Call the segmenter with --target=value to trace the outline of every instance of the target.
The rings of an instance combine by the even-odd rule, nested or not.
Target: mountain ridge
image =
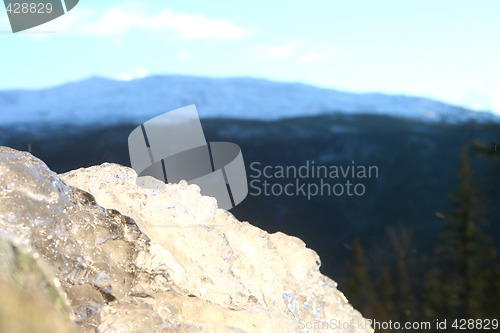
[[[253,78],[218,78],[172,75],[155,75],[129,81],[121,81],[100,77],[95,77],[50,88],[35,90],[8,90],[0,91],[0,125],[13,125],[27,123],[53,123],[73,125],[88,125],[130,123],[141,123],[155,116],[177,108],[195,103],[201,118],[233,118],[253,120],[273,120],[325,114],[376,114],[427,122],[461,123],[470,122],[485,123],[489,122],[500,123],[500,116],[486,111],[474,111],[428,98],[403,95],[393,95],[378,93],[355,93],[317,87],[302,83],[289,83]]]

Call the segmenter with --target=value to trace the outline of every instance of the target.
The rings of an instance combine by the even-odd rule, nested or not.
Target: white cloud
[[[271,46],[267,45],[262,45],[256,48],[255,54],[258,59],[273,60],[278,60],[287,58],[297,62],[307,63],[323,61],[329,59],[331,55],[330,52],[331,47],[325,47],[323,46],[319,47],[312,45],[305,41],[297,40],[292,42],[284,44]]]
[[[490,87],[481,87],[473,90],[471,89],[460,95],[458,95],[459,97],[455,99],[458,104],[464,105],[475,110],[489,110],[495,113],[500,114],[500,87],[496,88]]]
[[[500,116],[500,89],[497,89],[497,91],[489,95],[489,109],[490,109]]]
[[[324,53],[318,52],[307,52],[301,56],[299,60],[302,62],[316,62],[325,60],[329,57]]]
[[[251,34],[250,30],[235,25],[223,19],[211,19],[199,14],[190,14],[176,13],[167,9],[162,10],[153,14],[147,14],[142,6],[132,3],[113,7],[109,9],[101,15],[85,15],[84,19],[75,16],[71,22],[69,27],[65,27],[65,32],[95,36],[101,36],[120,37],[129,32],[139,30],[165,34],[178,39],[223,39],[236,40],[244,38]]]
[[[273,59],[278,59],[286,57],[293,55],[296,51],[296,46],[292,44],[286,44],[288,45],[274,46],[269,48],[267,53],[270,58]]]
[[[268,45],[262,45],[256,48],[256,53],[257,57],[262,58],[273,60],[281,59],[285,58],[290,57],[296,54],[299,48],[302,44],[302,42],[296,41],[290,43],[279,45],[270,46]]]
[[[244,38],[250,34],[249,30],[236,26],[226,20],[218,19],[209,19],[201,15],[174,14],[169,11],[164,11],[159,13],[157,18],[159,28],[163,25],[172,29],[176,32],[178,38],[185,39],[231,39],[236,40]]]
[[[185,61],[193,59],[194,57],[192,53],[188,51],[184,51],[180,50],[182,51],[177,52],[177,57],[181,60]]]
[[[80,8],[38,27],[29,30],[32,31],[49,31],[97,37],[109,37],[116,41],[120,41],[126,34],[135,31],[147,32],[160,34],[177,39],[214,39],[237,40],[242,39],[252,34],[250,30],[233,24],[226,20],[208,18],[200,14],[189,14],[177,13],[167,9],[149,14],[143,4],[133,3],[127,3],[122,5],[115,6],[102,13],[86,8]]]
[[[136,79],[143,78],[149,75],[149,72],[146,70],[142,68],[138,68],[130,72],[122,73],[116,77],[117,80],[124,81],[130,81]]]

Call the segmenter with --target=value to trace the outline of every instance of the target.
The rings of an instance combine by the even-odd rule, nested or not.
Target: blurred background
[[[361,196],[321,196],[251,195],[230,213],[270,232],[280,231],[302,238],[322,259],[321,271],[340,283],[339,288],[365,317],[385,321],[431,321],[435,319],[492,319],[500,313],[500,84],[500,20],[500,3],[494,0],[473,2],[439,1],[316,1],[306,4],[281,1],[236,3],[232,1],[109,1],[82,0],[75,9],[47,24],[12,35],[5,10],[0,10],[0,44],[3,50],[0,65],[0,144],[32,153],[58,173],[111,161],[130,166],[126,138],[136,126],[162,113],[194,103],[197,107],[207,141],[230,141],[240,145],[249,176],[254,175],[249,166],[255,161],[264,166],[302,166],[311,161],[324,166],[377,165],[378,177],[362,180],[367,191]],[[296,179],[268,179],[271,184],[285,185]],[[319,184],[319,178],[306,181]]]

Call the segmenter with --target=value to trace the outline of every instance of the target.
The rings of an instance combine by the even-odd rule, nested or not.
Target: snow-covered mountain
[[[205,118],[217,117],[266,120],[331,113],[363,113],[388,115],[424,121],[459,123],[470,121],[481,122],[500,122],[500,117],[489,112],[477,112],[426,98],[371,93],[367,94],[350,93],[295,83],[282,83],[259,79],[239,78],[222,79],[180,76],[151,76],[146,78],[129,81],[118,81],[101,78],[93,78],[52,88],[40,90],[22,90],[0,91],[0,126],[28,123],[44,124],[49,123],[76,125],[107,125],[127,122],[140,123],[165,112],[191,104],[196,104],[200,117]]]

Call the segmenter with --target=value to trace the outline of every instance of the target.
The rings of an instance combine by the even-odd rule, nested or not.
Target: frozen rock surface
[[[76,327],[68,318],[74,319],[67,297],[57,281],[47,265],[37,252],[15,244],[0,232],[0,332],[16,333],[21,332],[52,333],[64,333],[77,332]]]
[[[270,234],[248,223],[236,220],[230,213],[217,208],[216,199],[201,196],[198,187],[184,182],[166,185],[151,178],[138,178],[134,170],[113,163],[72,171],[59,176],[48,169],[44,163],[29,154],[0,146],[0,234],[12,242],[39,254],[50,269],[67,297],[74,314],[72,318],[81,332],[298,332],[305,331],[372,332],[371,328],[338,290],[334,281],[319,272],[319,256],[299,239],[280,233]]]

